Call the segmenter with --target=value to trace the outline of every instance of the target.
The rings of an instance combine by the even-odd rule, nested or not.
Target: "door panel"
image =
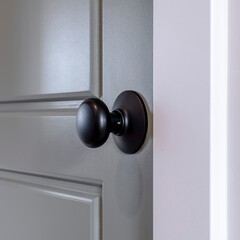
[[[32,99],[83,97],[94,95],[99,96],[101,79],[100,70],[101,65],[100,56],[100,9],[98,0],[94,1],[90,0],[44,0],[40,1],[36,0],[0,0],[0,7],[0,101],[6,101]]]
[[[21,240],[32,239],[38,240],[39,239],[64,240],[68,239],[77,240],[99,240],[101,224],[100,219],[100,201],[101,189],[93,186],[86,186],[79,184],[75,186],[76,184],[69,183],[53,180],[48,180],[46,185],[46,179],[42,179],[38,177],[25,176],[20,174],[4,172],[0,172],[0,210],[1,214],[0,223],[1,239],[17,239]],[[9,226],[13,227],[11,232]]]
[[[0,31],[6,31],[5,35],[0,34],[0,50],[6,57],[0,54],[0,66],[4,66],[0,71],[0,178],[4,172],[13,173],[7,176],[8,181],[0,181],[0,197],[10,192],[12,197],[3,197],[6,210],[14,208],[19,215],[12,224],[7,226],[3,240],[15,240],[16,236],[6,233],[18,227],[20,219],[30,225],[28,235],[23,235],[25,240],[37,239],[40,235],[39,230],[24,214],[29,204],[28,214],[33,219],[40,219],[39,228],[45,229],[48,234],[45,239],[54,239],[61,236],[56,231],[60,231],[63,237],[73,229],[73,234],[64,239],[74,240],[77,233],[79,239],[99,239],[89,236],[91,225],[89,213],[85,203],[43,194],[42,189],[54,188],[55,194],[69,189],[71,196],[79,196],[95,194],[93,198],[102,201],[98,211],[103,211],[99,221],[95,216],[96,221],[103,222],[99,238],[103,240],[141,240],[152,239],[152,0],[123,0],[119,1],[107,0],[42,0],[0,0],[1,13],[6,15],[0,17]],[[142,96],[147,107],[149,126],[146,140],[141,150],[135,154],[129,155],[122,153],[116,146],[111,135],[102,147],[94,149],[84,147],[76,134],[76,112],[83,99],[93,96],[101,97],[110,110],[117,96],[124,90],[135,90]],[[56,220],[56,230],[52,234],[43,220],[48,218]],[[58,216],[57,205],[62,215],[66,215],[66,221]],[[85,226],[87,221],[89,227],[76,229],[79,223]],[[18,208],[18,198],[23,204],[22,210]],[[41,31],[35,25],[42,21]],[[44,212],[38,215],[35,208]],[[92,225],[97,227],[101,225],[97,222]],[[55,56],[57,61],[64,59],[55,65]],[[31,189],[25,187],[29,185],[34,184]],[[51,217],[51,207],[55,213]],[[83,58],[84,65],[79,66]],[[91,187],[99,189],[97,193]],[[37,35],[42,35],[40,41]],[[44,56],[42,60],[38,55]]]
[[[67,102],[35,103],[0,104],[0,130],[1,134],[0,141],[0,150],[1,154],[0,169],[10,169],[18,171],[31,172],[37,172],[43,174],[52,174],[56,175],[61,174],[68,175],[97,180],[102,179],[102,175],[103,167],[101,158],[105,158],[101,149],[87,149],[81,144],[76,131],[76,113],[81,101],[71,101]]]

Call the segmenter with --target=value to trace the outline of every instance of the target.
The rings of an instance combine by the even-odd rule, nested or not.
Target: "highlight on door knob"
[[[76,126],[79,137],[85,145],[91,148],[97,148],[104,144],[108,138],[110,133],[113,133],[113,137],[116,144],[122,152],[130,154],[136,153],[142,146],[146,137],[147,130],[148,126],[147,113],[145,105],[140,95],[134,91],[125,91],[118,96],[114,103],[112,112],[110,113],[104,102],[97,98],[90,98],[84,101],[80,106],[77,113]]]

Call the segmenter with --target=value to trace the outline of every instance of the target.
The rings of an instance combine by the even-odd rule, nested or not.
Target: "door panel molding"
[[[98,89],[98,87],[94,87],[96,88],[95,90],[85,91],[76,92],[64,93],[45,94],[31,95],[27,95],[12,97],[5,97],[1,98],[0,96],[0,103],[4,104],[5,103],[18,103],[37,102],[41,102],[60,101],[67,101],[80,100],[84,100],[91,97],[99,97],[101,96],[96,89]],[[98,86],[98,82],[96,85]]]

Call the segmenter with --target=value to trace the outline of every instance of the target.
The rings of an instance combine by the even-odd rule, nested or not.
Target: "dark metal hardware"
[[[143,144],[146,136],[148,123],[146,109],[143,101],[140,95],[133,91],[125,91],[118,96],[114,103],[112,112],[110,113],[104,102],[96,98],[90,98],[84,101],[80,106],[77,113],[77,118],[76,125],[78,134],[83,143],[90,148],[95,148],[99,147],[105,143],[109,136],[110,132],[113,133],[114,140],[119,149],[125,153],[132,154],[138,151]]]

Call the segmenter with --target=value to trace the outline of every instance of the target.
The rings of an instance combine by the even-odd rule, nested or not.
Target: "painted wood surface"
[[[1,19],[7,19],[10,25],[17,23],[18,29],[7,25],[5,21],[0,21],[0,29],[10,33],[9,38],[3,34],[1,49],[10,60],[15,59],[16,63],[11,65],[6,62],[7,69],[2,69],[0,81],[0,152],[0,165],[1,173],[10,173],[6,180],[0,181],[0,200],[5,216],[10,208],[9,216],[13,216],[14,208],[18,215],[11,225],[4,223],[0,228],[4,226],[2,240],[15,240],[17,232],[8,233],[14,229],[21,231],[23,240],[40,239],[39,229],[45,229],[47,239],[67,240],[64,234],[69,234],[67,239],[136,240],[152,239],[152,73],[152,1],[145,0],[101,1],[97,0],[45,1],[25,0],[0,0]],[[138,153],[131,155],[123,154],[116,146],[111,136],[100,149],[89,149],[81,144],[76,131],[76,112],[83,99],[94,96],[100,96],[110,109],[118,95],[124,90],[135,90],[142,95],[147,106],[149,119],[149,128],[145,144]],[[83,202],[71,200],[76,196],[92,196],[91,186],[101,189],[96,198],[100,205],[94,205],[100,213],[90,222],[90,207]],[[39,47],[41,52],[48,61],[41,62],[47,68],[43,71],[34,56],[38,54]],[[44,190],[54,187],[54,197],[44,194]],[[63,198],[60,193],[67,191],[66,187],[70,192],[70,198]],[[60,182],[64,186],[52,186],[52,180]],[[55,221],[54,229],[47,228],[50,221]],[[38,227],[29,219],[39,219]],[[92,226],[96,226],[100,230],[88,231]],[[33,27],[41,21],[42,29]],[[63,62],[53,62],[54,59],[60,60],[63,56]],[[99,231],[99,237],[91,234]],[[38,38],[39,33],[43,34],[43,39]],[[18,199],[22,204],[18,210]],[[3,63],[8,60],[0,57]],[[17,11],[13,18],[9,16]],[[68,66],[65,70],[61,64]],[[16,41],[8,43],[8,39]],[[31,183],[31,190],[27,187]],[[79,67],[80,62],[85,63]],[[18,175],[23,176],[19,180]],[[60,212],[64,217],[60,218]],[[21,218],[21,224],[17,226]],[[46,49],[41,47],[45,44]]]

